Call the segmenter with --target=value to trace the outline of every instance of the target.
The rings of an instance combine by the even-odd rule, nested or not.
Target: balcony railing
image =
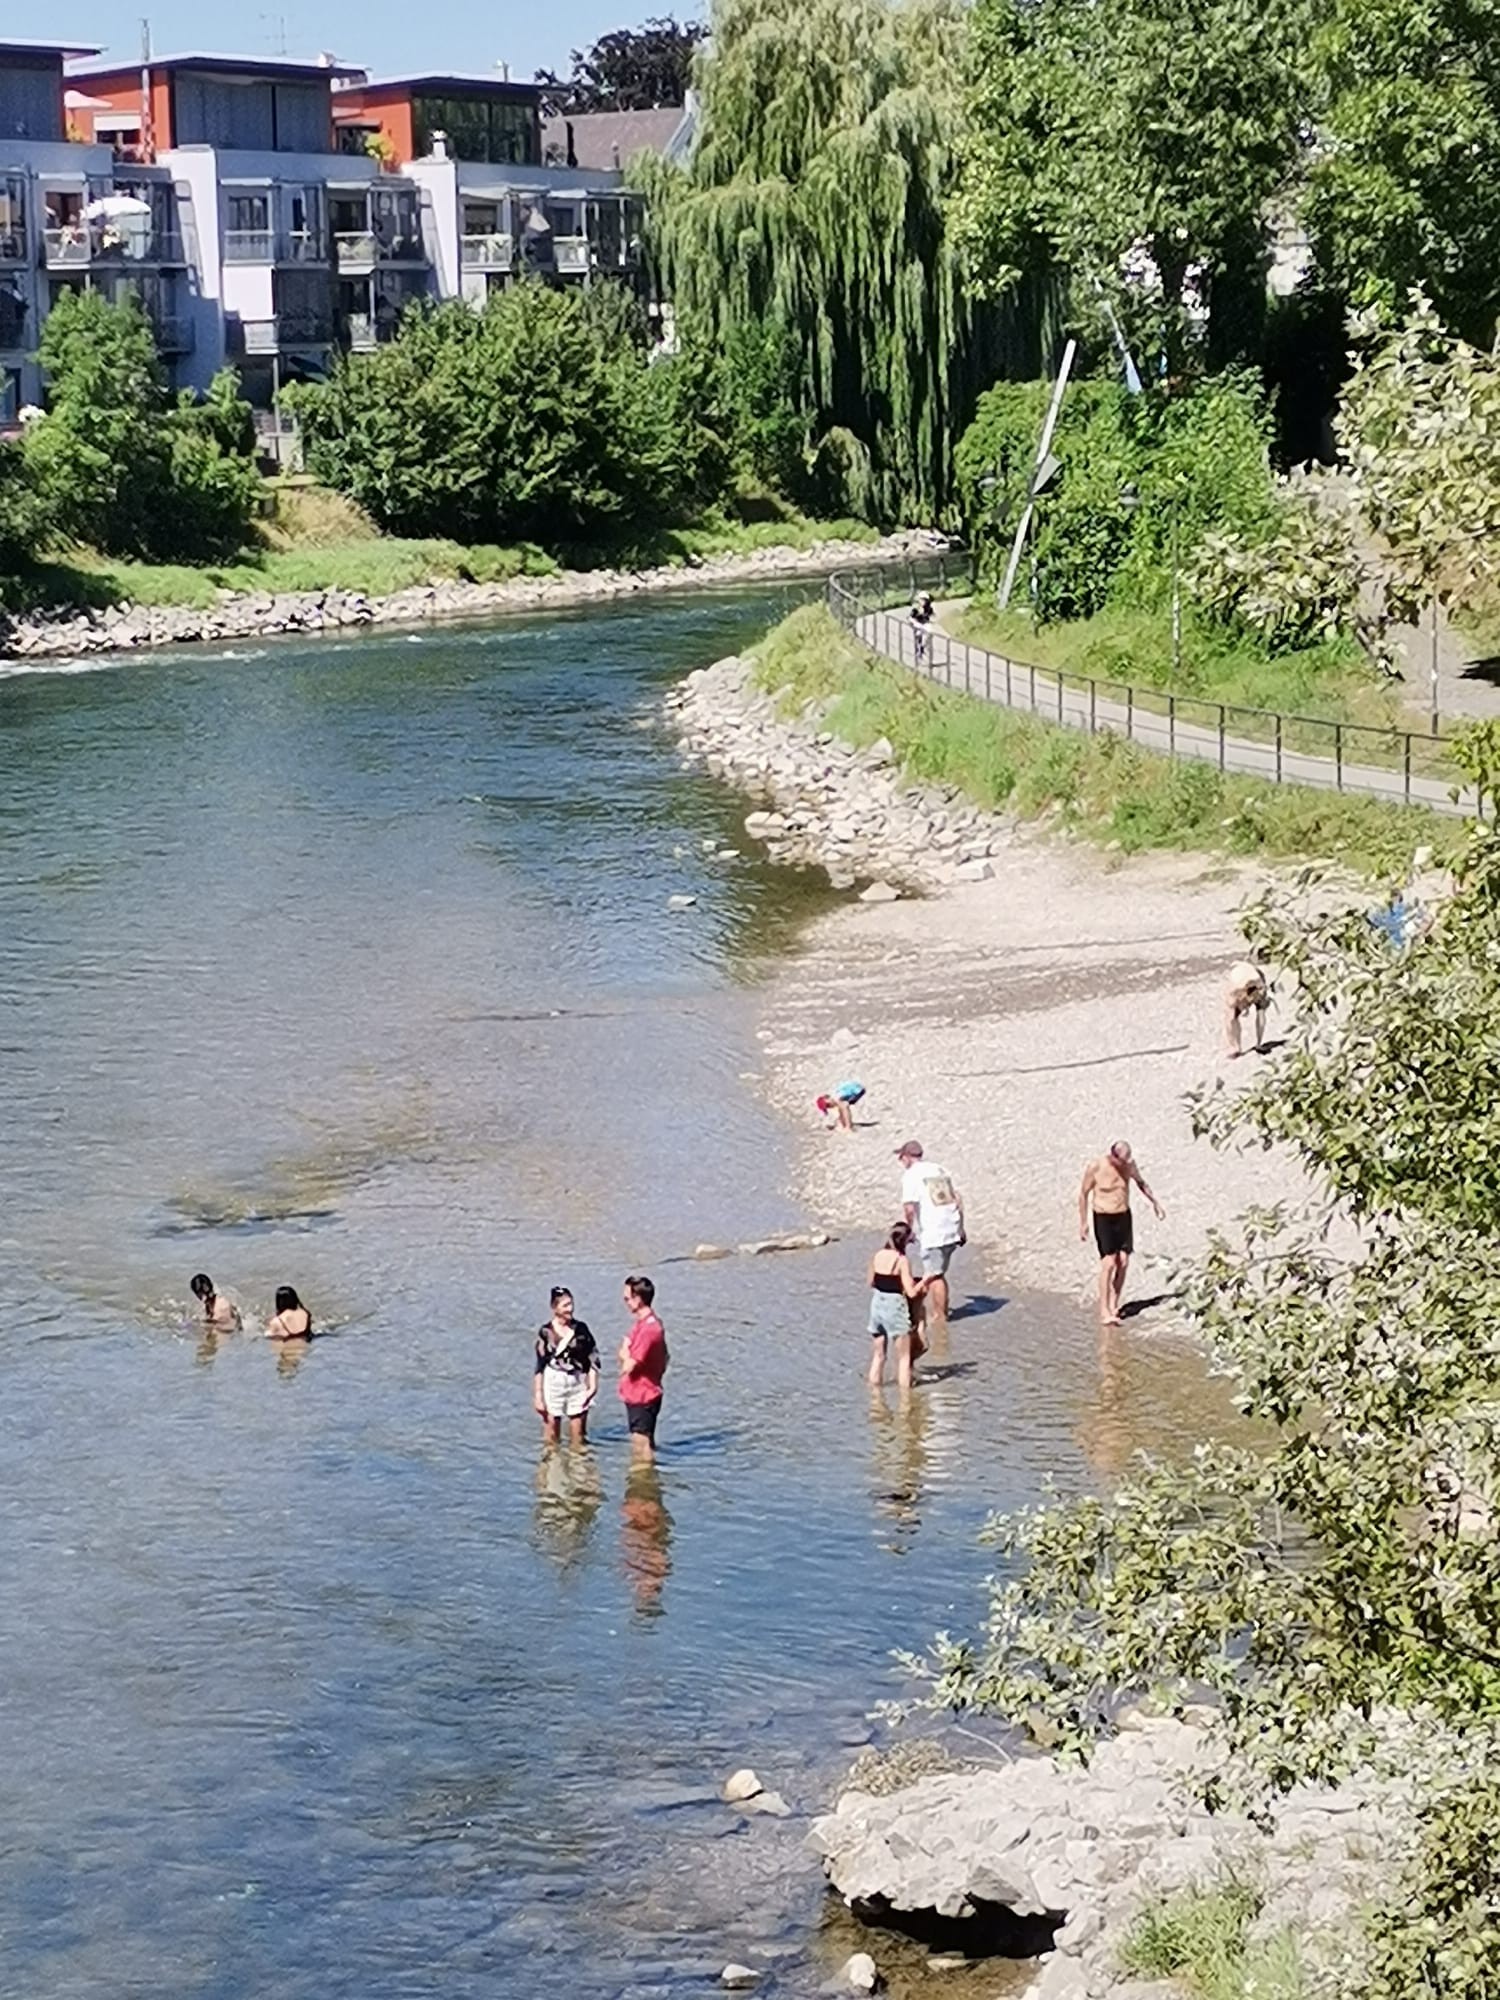
[[[248,356],[274,354],[291,348],[327,345],[331,339],[331,323],[326,316],[315,312],[294,310],[283,312],[267,320],[245,321],[241,323],[241,335],[244,354]]]
[[[340,270],[370,269],[376,261],[377,248],[375,235],[369,231],[337,232],[334,239],[337,264]]]
[[[43,248],[46,265],[51,268],[85,266],[92,260],[93,246],[88,226],[81,223],[46,227],[43,231]]]
[[[377,257],[381,263],[402,263],[421,262],[426,260],[426,250],[420,234],[403,230],[389,237],[377,237]]]
[[[510,270],[514,262],[514,238],[508,233],[464,234],[461,244],[462,264],[471,268]]]
[[[588,238],[584,237],[553,237],[553,244],[555,268],[561,274],[586,275],[590,267]]]
[[[238,263],[267,263],[272,261],[274,242],[273,234],[268,230],[227,230],[223,239],[223,254],[225,262]]]
[[[174,231],[152,231],[144,255],[146,261],[167,264],[181,264],[186,262],[182,236]]]
[[[352,313],[346,316],[346,328],[349,347],[356,352],[366,352],[374,350],[379,343],[379,336],[375,320],[370,314]]]
[[[328,240],[322,231],[288,231],[281,239],[279,257],[282,262],[322,264],[328,261]]]

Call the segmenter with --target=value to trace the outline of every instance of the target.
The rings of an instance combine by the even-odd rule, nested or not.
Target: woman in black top
[[[586,1443],[587,1416],[598,1389],[599,1369],[597,1345],[586,1323],[576,1318],[572,1294],[564,1287],[551,1289],[551,1317],[538,1331],[535,1353],[533,1403],[542,1420],[545,1443],[559,1443],[563,1418],[568,1419],[572,1443]]]

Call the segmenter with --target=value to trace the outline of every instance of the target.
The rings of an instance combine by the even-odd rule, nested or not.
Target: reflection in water
[[[672,1567],[670,1548],[674,1521],[663,1500],[659,1469],[653,1464],[633,1465],[627,1476],[621,1512],[621,1556],[634,1595],[637,1612],[644,1616],[657,1616],[663,1611],[662,1594]]]
[[[560,1445],[545,1447],[536,1471],[536,1502],[533,1513],[534,1544],[565,1573],[582,1558],[603,1499],[603,1481],[595,1454],[588,1446],[567,1448]]]
[[[1080,1425],[1080,1441],[1091,1469],[1102,1478],[1112,1480],[1120,1477],[1139,1440],[1131,1434],[1125,1367],[1124,1338],[1119,1328],[1100,1327],[1098,1341],[1098,1375],[1096,1392],[1085,1409]]]
[[[920,1505],[928,1459],[927,1439],[931,1418],[930,1392],[919,1388],[891,1393],[883,1387],[871,1391],[869,1401],[874,1440],[874,1497],[878,1516],[891,1524],[890,1538],[880,1545],[892,1554],[908,1554],[920,1525]]]
[[[274,1342],[277,1352],[277,1369],[280,1376],[290,1378],[297,1373],[311,1345],[310,1339],[282,1338]]]

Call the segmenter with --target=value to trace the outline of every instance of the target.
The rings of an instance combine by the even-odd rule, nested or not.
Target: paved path
[[[855,635],[873,651],[942,684],[1049,721],[1090,732],[1109,729],[1155,751],[1211,764],[1224,771],[1265,780],[1374,797],[1391,803],[1421,805],[1448,814],[1471,817],[1478,808],[1472,787],[1453,799],[1450,781],[1406,771],[1400,762],[1390,768],[1311,753],[1227,733],[1227,729],[1138,705],[1133,699],[1115,700],[1073,675],[1065,685],[1054,672],[1011,661],[954,638],[941,629],[929,629],[920,660],[918,631],[901,612],[866,612],[855,621]],[[1338,732],[1341,743],[1358,744],[1361,732],[1345,724]],[[1201,714],[1215,705],[1196,700],[1182,703]],[[1418,758],[1431,747],[1419,736],[1414,747]],[[1148,699],[1164,702],[1168,697],[1153,689]],[[1325,725],[1332,744],[1336,725]]]

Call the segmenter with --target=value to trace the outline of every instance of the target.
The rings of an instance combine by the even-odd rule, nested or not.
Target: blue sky
[[[572,47],[586,47],[601,34],[674,9],[660,0],[557,0],[550,6],[519,5],[513,0],[492,10],[457,0],[290,0],[248,0],[240,12],[219,16],[196,0],[147,0],[154,48],[161,54],[185,49],[311,57],[323,49],[382,73],[417,70],[489,71],[504,60],[514,76],[529,78],[539,66],[566,73]],[[140,7],[110,0],[8,0],[4,32],[21,37],[97,43],[110,55],[133,60],[140,48]],[[700,18],[703,7],[688,0],[674,8],[679,18]],[[215,16],[226,25],[210,28],[206,23]]]

